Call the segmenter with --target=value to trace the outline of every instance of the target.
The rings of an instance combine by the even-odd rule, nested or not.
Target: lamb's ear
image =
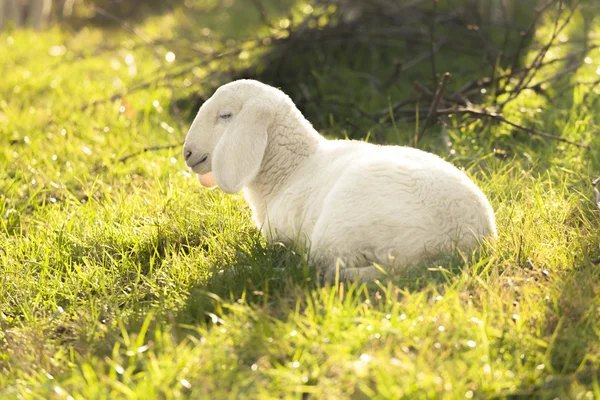
[[[270,119],[268,110],[256,101],[245,103],[242,109],[233,119],[215,148],[212,161],[212,169],[218,186],[227,193],[236,193],[253,180],[259,171],[267,144],[267,127]]]

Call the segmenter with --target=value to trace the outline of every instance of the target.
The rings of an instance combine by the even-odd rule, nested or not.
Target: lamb
[[[217,187],[230,194],[242,191],[251,209],[254,222],[269,243],[278,242],[303,246],[313,263],[329,278],[339,272],[340,279],[367,281],[380,277],[383,269],[414,265],[458,248],[466,251],[475,249],[483,238],[497,236],[494,212],[486,196],[462,171],[435,155],[412,148],[397,146],[381,146],[359,141],[329,140],[320,135],[304,117],[289,97],[278,89],[254,80],[237,80],[222,86],[202,105],[187,134],[183,151],[185,162],[198,177],[204,187]]]

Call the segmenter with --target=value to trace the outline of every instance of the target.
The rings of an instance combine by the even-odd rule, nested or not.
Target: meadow
[[[585,36],[599,43],[584,50],[584,63],[547,86],[545,95],[525,90],[503,111],[506,118],[577,143],[582,147],[529,134],[505,124],[450,118],[446,129],[435,123],[417,144],[463,168],[488,196],[496,212],[499,238],[476,254],[459,254],[368,284],[324,282],[295,249],[267,246],[252,222],[243,196],[202,189],[183,162],[180,145],[200,100],[233,77],[218,59],[203,64],[204,54],[230,37],[250,35],[263,16],[240,0],[223,7],[196,1],[200,16],[179,6],[124,25],[92,23],[54,27],[43,32],[5,30],[0,37],[0,399],[226,398],[475,398],[600,399],[600,211],[591,181],[600,175],[600,84],[594,84],[600,77],[600,10],[594,2],[575,14],[563,34],[569,39]],[[307,93],[328,93],[328,106],[290,95],[328,138],[349,138],[380,143],[412,145],[420,126],[413,120],[385,123],[364,118],[364,114],[387,108],[399,94],[409,92],[415,79],[430,79],[429,60],[397,78],[398,84],[373,83],[372,76],[392,76],[391,56],[360,46],[355,53],[324,62],[317,56],[305,63]],[[439,50],[438,71],[472,66],[475,59]],[[285,7],[274,1],[271,14],[282,28],[290,24]],[[239,69],[255,61],[263,54],[250,49],[236,57]],[[561,70],[569,59],[543,67],[536,79],[541,81]],[[547,37],[554,24],[551,11],[535,35]],[[188,38],[193,52],[178,48],[180,37]],[[403,58],[403,43],[388,47]],[[560,58],[561,46],[546,56]],[[308,5],[294,4],[300,15]],[[138,153],[149,146],[166,147]],[[465,83],[453,77],[452,86]]]

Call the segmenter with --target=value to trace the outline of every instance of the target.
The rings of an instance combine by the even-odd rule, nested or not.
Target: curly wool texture
[[[476,248],[483,237],[496,237],[494,213],[485,195],[463,172],[435,155],[412,148],[397,146],[379,146],[358,141],[328,140],[319,135],[284,93],[260,82],[249,80],[241,80],[224,85],[202,106],[188,133],[184,147],[187,163],[198,175],[213,173],[219,186],[227,192],[236,192],[242,188],[256,224],[269,242],[300,243],[308,248],[312,260],[329,275],[333,275],[339,265],[342,278],[369,280],[378,277],[381,273],[374,263],[384,267],[403,267],[423,261],[458,248],[468,250]],[[208,161],[198,163],[205,154]]]

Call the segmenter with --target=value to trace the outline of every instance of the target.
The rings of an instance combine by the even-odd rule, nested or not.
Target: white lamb
[[[339,267],[340,278],[348,279],[372,280],[381,275],[381,268],[409,266],[457,248],[465,250],[474,249],[484,236],[496,237],[494,212],[485,195],[463,172],[435,155],[412,148],[396,146],[380,146],[358,141],[328,140],[321,136],[303,116],[288,96],[277,89],[254,80],[238,80],[222,86],[202,105],[187,135],[184,147],[185,163],[197,174],[202,185],[206,187],[219,186],[225,193],[235,193],[243,190],[257,226],[269,242],[298,243],[308,250],[312,261],[330,278]]]

